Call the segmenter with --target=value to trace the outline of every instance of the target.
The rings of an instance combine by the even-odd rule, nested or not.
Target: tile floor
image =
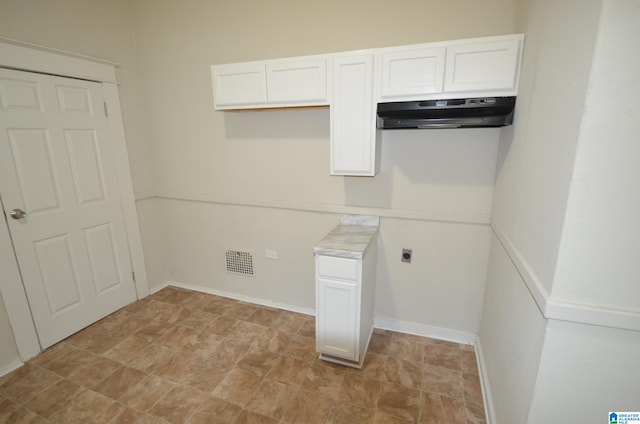
[[[17,370],[0,378],[0,423],[272,423],[372,423],[379,424],[426,423],[485,423],[482,399],[474,351],[468,346],[398,333],[375,330],[364,367],[361,371],[320,361],[315,351],[314,317],[265,307],[206,294],[168,287],[149,297],[128,306],[52,347]]]

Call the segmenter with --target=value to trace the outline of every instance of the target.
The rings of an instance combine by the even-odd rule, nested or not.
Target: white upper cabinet
[[[524,39],[524,34],[508,35],[431,43],[319,55],[211,66],[215,108],[221,110],[256,109],[291,107],[330,106],[330,175],[361,176],[375,176],[379,168],[381,130],[376,129],[376,103],[412,100],[427,100],[471,97],[516,96]]]
[[[273,60],[258,62],[250,62],[226,65],[215,65],[211,67],[215,104],[216,109],[245,109],[328,105],[327,88],[327,61],[325,57],[306,57],[277,60]]]
[[[373,53],[359,54],[335,57],[333,61],[333,90],[330,117],[331,134],[330,139],[331,175],[373,176],[376,172],[376,105],[373,92],[373,69],[374,57]]]
[[[268,102],[272,104],[278,103],[282,104],[315,105],[327,103],[327,70],[326,59],[309,59],[266,62],[267,92]]]
[[[216,109],[247,107],[252,105],[265,104],[267,101],[267,95],[265,73],[265,67],[263,63],[249,63],[212,66],[212,81],[214,93],[215,105]]]
[[[517,87],[524,34],[500,36],[386,48],[378,50],[378,65],[377,78],[380,92],[377,100],[381,102],[479,96],[512,96],[517,94]]]
[[[380,55],[381,61],[381,88],[380,95],[382,99],[399,96],[441,92],[443,88],[446,49],[442,47],[434,48],[421,48],[401,49],[395,48],[382,50]]]
[[[515,94],[519,67],[522,36],[514,36],[506,38],[489,41],[455,45],[447,47],[444,91],[449,92],[505,91],[509,94]]]

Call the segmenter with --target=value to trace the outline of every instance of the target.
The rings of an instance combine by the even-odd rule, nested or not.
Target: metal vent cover
[[[254,276],[254,270],[253,255],[250,251],[232,250],[228,249],[225,253],[226,259],[226,271],[232,273],[241,275]]]

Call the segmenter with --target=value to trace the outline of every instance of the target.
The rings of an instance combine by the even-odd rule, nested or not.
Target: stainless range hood
[[[440,100],[414,101],[379,103],[377,109],[377,127],[381,129],[424,129],[457,128],[498,127],[512,125],[516,97],[483,97],[480,98],[446,99]]]

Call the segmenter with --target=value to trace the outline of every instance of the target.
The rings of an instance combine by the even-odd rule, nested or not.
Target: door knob
[[[10,213],[10,216],[14,219],[18,220],[24,218],[24,217],[26,214],[27,213],[18,208],[15,208],[17,209],[13,209]]]

